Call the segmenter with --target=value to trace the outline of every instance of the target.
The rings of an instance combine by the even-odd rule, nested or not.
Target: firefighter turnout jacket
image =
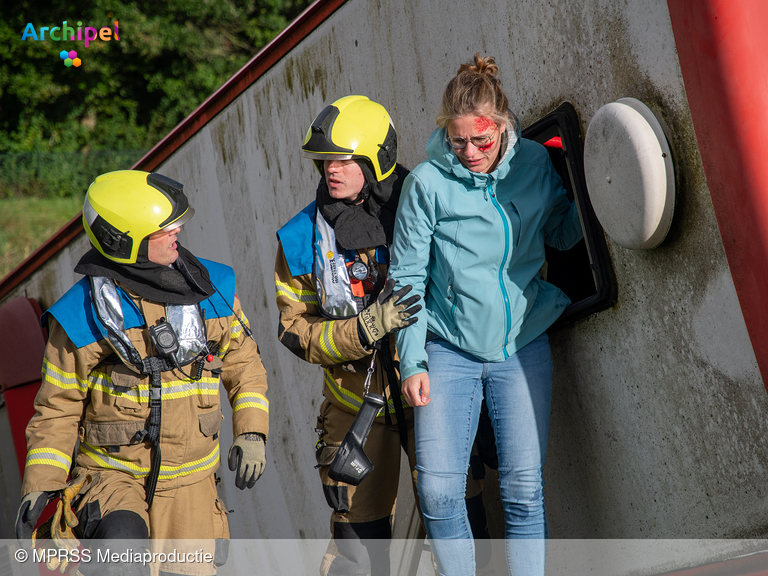
[[[119,361],[91,304],[91,288],[87,277],[76,284],[42,318],[48,322],[50,335],[44,356],[42,385],[34,403],[37,411],[27,427],[28,453],[21,495],[36,491],[62,490],[73,463],[84,469],[120,471],[144,485],[152,467],[151,444],[145,440],[150,412],[150,377],[141,375]],[[199,304],[204,319],[205,337],[213,354],[185,366],[162,372],[160,444],[162,459],[156,491],[160,492],[194,484],[212,475],[220,461],[219,434],[222,418],[218,385],[222,382],[233,410],[233,436],[248,432],[268,434],[267,376],[254,341],[247,337],[239,320],[248,325],[235,291],[234,272],[230,267],[201,259],[220,291]],[[168,315],[164,304],[145,299],[117,281],[125,322],[124,331],[142,358],[158,355],[146,327],[155,325]]]
[[[360,409],[365,391],[364,386],[372,351],[364,348],[358,335],[358,321],[356,316],[343,319],[331,319],[321,314],[318,297],[313,280],[314,245],[316,210],[313,202],[277,231],[279,242],[275,267],[276,302],[280,313],[278,337],[282,344],[303,360],[322,366],[324,374],[323,395],[334,405],[347,412],[355,414]],[[384,396],[387,402],[387,415],[383,410],[376,416],[379,422],[397,422],[395,407],[382,360],[382,354],[378,353],[369,391]],[[366,250],[356,250],[346,257],[348,261],[358,259],[368,266],[373,259],[380,278],[386,278],[389,261],[387,247],[373,248]],[[397,358],[394,337],[385,340],[397,367]],[[398,372],[397,399],[405,409],[408,405],[400,393]]]

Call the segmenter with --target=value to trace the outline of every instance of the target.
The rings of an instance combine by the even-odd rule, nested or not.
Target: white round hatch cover
[[[649,108],[635,98],[622,98],[599,109],[589,124],[585,138],[584,159],[586,181],[590,199],[597,217],[609,237],[621,246],[632,249],[644,249],[656,247],[662,242],[670,228],[674,207],[675,185],[674,170],[670,150],[660,124]]]

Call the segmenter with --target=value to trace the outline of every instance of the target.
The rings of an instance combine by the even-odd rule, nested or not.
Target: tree
[[[305,8],[309,0],[173,0],[160,2],[109,0],[50,0],[43,5],[38,1],[4,2],[0,8],[0,44],[7,48],[0,62],[0,153],[67,152],[98,150],[146,150],[159,140],[246,62]],[[83,40],[51,40],[50,28],[61,27],[63,22],[77,31],[79,21],[83,38],[86,27],[113,29],[111,41],[92,40],[86,49]],[[40,37],[41,27],[49,27],[44,40],[21,39],[29,23]],[[68,68],[59,53],[74,50],[82,63]],[[113,34],[117,26],[119,41]]]

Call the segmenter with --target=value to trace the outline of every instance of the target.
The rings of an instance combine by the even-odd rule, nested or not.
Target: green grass
[[[82,198],[31,198],[15,199],[0,199],[0,278],[3,278],[82,210]]]

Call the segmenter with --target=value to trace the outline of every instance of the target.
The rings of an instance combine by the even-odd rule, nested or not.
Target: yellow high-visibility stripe
[[[216,377],[205,377],[198,380],[185,379],[162,382],[162,399],[169,400],[198,396],[218,396],[220,379]],[[147,404],[149,400],[150,388],[148,383],[140,384],[134,388],[119,391],[115,389],[111,377],[105,373],[94,371],[89,376],[91,390],[104,393],[110,396],[126,398],[138,404]]]
[[[247,393],[238,393],[233,400],[233,412],[236,412],[241,409],[248,408],[257,408],[265,411],[269,414],[269,401],[265,396],[259,393]]]
[[[243,327],[240,322],[235,318],[231,323],[230,328],[231,338],[233,339],[239,337],[240,334],[243,333]],[[248,320],[244,313],[241,310],[240,315],[240,319],[245,325],[249,327],[250,325]]]
[[[325,378],[325,382],[332,393],[337,400],[357,412],[362,407],[362,399],[351,391],[341,386],[332,376],[329,370],[324,368]],[[396,411],[393,399],[389,398],[387,400],[388,412],[393,415]],[[408,408],[409,406],[404,396],[400,395],[400,399],[404,408]],[[377,416],[381,416],[385,412],[383,407],[377,412]]]
[[[218,465],[219,459],[219,445],[218,441],[213,451],[203,458],[182,465],[174,466],[165,466],[161,465],[160,476],[161,479],[170,479],[189,475],[193,473],[210,469]]]
[[[332,332],[336,321],[328,321],[323,322],[320,340],[321,347],[328,357],[335,363],[339,363],[348,361],[348,359],[341,355],[334,341]]]
[[[223,359],[227,352],[231,344],[232,340],[236,338],[243,332],[243,328],[237,320],[238,319],[233,319],[230,325],[230,340],[226,342],[227,343],[220,347],[218,352],[218,356]],[[245,324],[249,326],[249,323],[243,312],[241,310],[241,318]]]
[[[142,467],[123,459],[110,456],[107,451],[99,447],[95,447],[85,442],[81,442],[79,451],[88,456],[104,468],[118,470],[130,473],[133,477],[138,478],[147,476],[150,471],[150,467]]]
[[[332,376],[329,370],[324,368],[325,378],[326,384],[333,394],[341,403],[357,412],[362,405],[362,399],[352,392],[339,385]]]
[[[89,387],[88,383],[79,377],[73,372],[67,372],[51,363],[47,358],[43,358],[42,377],[43,382],[49,383],[66,390],[77,389],[86,392]]]
[[[74,372],[67,372],[54,365],[48,360],[44,358],[43,367],[43,381],[66,390],[76,389],[86,392],[90,390],[104,393],[110,396],[127,398],[139,404],[149,402],[149,383],[139,384],[136,388],[116,390],[111,377],[104,372],[96,371],[91,372],[87,381],[80,378]],[[204,377],[199,380],[181,379],[162,382],[163,398],[168,399],[176,399],[194,396],[216,396],[219,392],[219,377]]]
[[[70,456],[54,448],[37,448],[29,451],[27,455],[25,466],[38,465],[49,465],[60,468],[66,472],[70,470],[72,461]]]
[[[219,383],[220,381],[218,377],[206,377],[196,381],[182,380],[163,383],[162,388],[162,399],[175,399],[184,398],[192,396],[217,396],[219,392]]]
[[[387,399],[388,409],[389,413],[395,413],[396,411],[393,400],[391,397]],[[403,408],[408,408],[410,407],[406,400],[404,396],[400,395],[400,398]]]
[[[107,451],[100,447],[96,447],[84,442],[80,446],[80,451],[92,459],[104,468],[126,472],[130,474],[135,478],[142,478],[148,476],[151,468],[139,466],[127,460],[109,455]],[[174,466],[160,465],[159,479],[171,479],[190,475],[194,473],[207,470],[218,465],[219,457],[219,446],[217,441],[215,448],[206,457],[181,465]]]
[[[316,292],[313,290],[304,290],[295,288],[289,284],[277,280],[275,281],[276,295],[276,299],[282,296],[292,301],[307,304],[312,304],[317,305],[318,303]]]

